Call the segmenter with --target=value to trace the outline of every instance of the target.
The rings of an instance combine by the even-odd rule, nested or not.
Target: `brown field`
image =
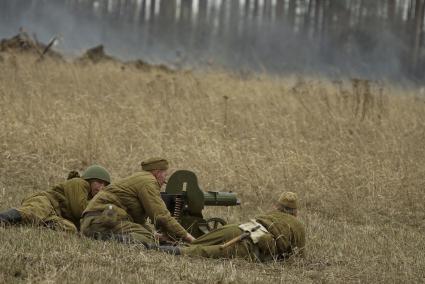
[[[169,159],[175,169],[190,169],[197,173],[201,187],[206,190],[231,190],[237,192],[243,203],[240,207],[207,209],[206,216],[222,216],[230,222],[244,220],[269,209],[274,198],[284,190],[296,191],[301,199],[300,217],[307,229],[307,258],[292,259],[284,263],[255,264],[241,260],[213,260],[172,256],[144,250],[140,247],[92,240],[62,233],[32,227],[0,228],[0,283],[27,282],[79,282],[138,283],[145,282],[242,283],[246,282],[273,283],[341,283],[350,282],[373,283],[423,283],[425,278],[425,99],[411,90],[405,90],[383,83],[360,81],[331,82],[326,80],[310,80],[293,77],[279,78],[248,74],[241,75],[222,72],[171,72],[159,69],[143,70],[113,62],[83,65],[55,62],[48,58],[36,64],[34,56],[0,54],[0,210],[19,205],[23,197],[32,192],[42,190],[64,179],[69,169],[81,170],[94,162],[109,168],[115,178],[123,177],[139,169],[141,159],[153,156],[163,156]]]

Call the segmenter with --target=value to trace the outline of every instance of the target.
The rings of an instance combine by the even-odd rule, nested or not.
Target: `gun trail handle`
[[[233,245],[237,243],[250,236],[250,232],[245,232],[240,235],[241,236],[236,237],[233,239],[225,243],[220,246],[220,249],[224,249]]]

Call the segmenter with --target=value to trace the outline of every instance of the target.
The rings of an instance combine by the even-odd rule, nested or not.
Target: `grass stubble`
[[[141,159],[152,156],[162,156],[170,159],[172,167],[196,171],[203,190],[231,190],[238,193],[243,206],[228,208],[207,208],[204,215],[225,217],[228,222],[237,222],[267,211],[276,197],[284,190],[296,191],[300,198],[300,217],[307,229],[307,258],[291,259],[284,263],[255,264],[240,260],[213,260],[172,256],[111,242],[101,242],[62,233],[30,227],[0,228],[0,282],[84,282],[134,283],[139,282],[214,283],[273,282],[316,283],[360,282],[367,283],[419,283],[425,281],[425,100],[411,90],[398,88],[389,83],[375,83],[359,80],[335,82],[293,77],[278,78],[261,75],[240,75],[223,72],[170,72],[158,69],[144,71],[112,62],[87,65],[55,62],[48,59],[36,64],[34,56],[5,54],[0,62],[0,209],[17,206],[26,194],[44,189],[63,180],[69,170],[80,170],[95,162],[108,168],[115,179],[139,170]]]

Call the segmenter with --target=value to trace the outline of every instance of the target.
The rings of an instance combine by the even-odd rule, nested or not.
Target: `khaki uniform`
[[[97,194],[90,202],[83,214],[83,218],[81,222],[81,230],[84,235],[91,237],[101,238],[113,235],[130,236],[133,241],[139,241],[147,244],[155,242],[154,234],[154,230],[147,222],[148,217],[155,225],[159,227],[166,233],[178,238],[182,238],[186,236],[187,232],[170,214],[165,205],[160,195],[160,187],[154,176],[150,172],[142,171],[121,180],[108,186],[102,191]]]
[[[205,235],[197,239],[188,247],[182,248],[181,252],[183,255],[208,257],[213,258],[231,258],[235,257],[240,258],[263,262],[265,261],[281,259],[288,255],[298,252],[302,255],[304,254],[305,240],[305,230],[303,224],[294,216],[276,210],[268,214],[261,215],[255,218],[255,221],[262,225],[268,232],[264,233],[256,242],[248,238],[237,243],[229,247],[222,249],[220,245],[242,234],[243,230],[239,228],[240,224],[233,224],[224,226]]]
[[[86,180],[79,178],[73,178],[46,191],[36,193],[24,199],[20,207],[15,209],[21,214],[23,223],[31,224],[44,225],[52,228],[76,233],[79,226],[79,221],[82,213],[91,197],[90,186]]]

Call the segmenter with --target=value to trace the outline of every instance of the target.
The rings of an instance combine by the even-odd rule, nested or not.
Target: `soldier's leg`
[[[193,242],[192,245],[199,245],[208,246],[222,244],[236,237],[241,235],[243,233],[241,229],[239,228],[239,224],[229,224],[222,227],[212,231],[211,232],[200,237]]]
[[[46,196],[40,195],[36,195],[25,199],[22,203],[22,205],[17,209],[22,216],[22,223],[28,224],[32,224],[44,226],[56,230],[64,231],[73,233],[77,233],[77,229],[75,225],[70,221],[65,219],[58,215],[56,211],[50,201]]]
[[[253,243],[249,241],[242,241],[224,249],[219,245],[204,246],[200,245],[192,246],[181,248],[180,254],[190,256],[196,256],[212,258],[242,258],[254,261],[258,259],[257,255],[258,253]]]
[[[22,223],[27,224],[33,224],[40,225],[44,224],[44,220],[50,216],[56,215],[56,213],[48,198],[39,194],[38,196],[32,196],[23,200],[22,205],[16,209],[22,217]]]
[[[45,226],[54,230],[63,231],[71,233],[78,233],[78,230],[74,223],[68,220],[56,215],[52,215],[54,216],[50,216],[44,220],[44,222]]]
[[[80,232],[85,236],[97,239],[107,239],[111,237],[112,232],[111,228],[115,225],[116,221],[112,221],[106,222],[104,215],[99,215],[97,216],[84,216],[80,221]]]
[[[107,216],[100,214],[102,215],[85,217],[81,221],[81,230],[82,234],[88,237],[105,240],[108,239],[114,239],[122,242],[126,242],[148,244],[154,244],[155,242],[154,233],[146,228],[139,224],[124,220],[122,221],[111,221]]]
[[[201,257],[218,258],[225,257],[224,252],[220,245],[211,245],[207,246],[201,245],[190,245],[192,246],[181,248],[180,253],[182,254],[180,255],[195,256]]]
[[[113,229],[114,233],[124,236],[130,236],[131,241],[138,243],[149,244],[155,244],[155,240],[154,233],[155,232],[147,230],[147,228],[139,224],[128,221],[120,221]]]

